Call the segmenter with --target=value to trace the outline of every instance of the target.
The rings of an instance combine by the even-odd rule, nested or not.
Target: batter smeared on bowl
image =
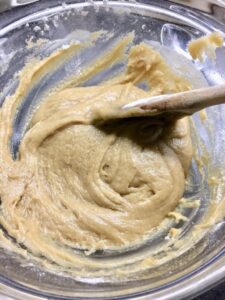
[[[124,53],[129,39],[124,38],[102,58],[67,84],[56,89],[49,95],[45,96],[39,107],[34,113],[28,129],[22,139],[16,160],[12,158],[10,143],[14,114],[21,102],[25,92],[38,81],[44,71],[58,63],[61,56],[70,55],[71,48],[58,51],[48,58],[38,63],[33,67],[25,67],[20,76],[20,83],[15,94],[6,100],[1,110],[0,177],[0,190],[1,200],[0,223],[5,229],[10,237],[35,257],[43,257],[60,266],[85,266],[85,262],[77,255],[74,249],[82,249],[91,252],[104,249],[113,250],[131,246],[140,242],[147,237],[153,228],[157,227],[166,216],[175,209],[183,194],[185,181],[192,155],[192,149],[187,118],[177,121],[166,126],[161,122],[146,118],[129,119],[98,125],[93,123],[100,111],[104,116],[104,108],[107,113],[109,108],[152,95],[183,91],[190,88],[190,84],[171,70],[159,53],[143,43],[133,47],[130,51],[126,71],[99,86],[79,87],[83,80],[105,68]],[[137,86],[142,82],[148,87],[146,91]],[[98,267],[98,262],[92,263],[93,267]],[[89,267],[91,262],[86,262]]]

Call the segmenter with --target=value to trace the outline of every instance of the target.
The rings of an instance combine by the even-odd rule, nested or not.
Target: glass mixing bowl
[[[134,43],[145,41],[156,47],[174,68],[188,78],[196,85],[212,85],[224,82],[225,71],[224,48],[218,49],[215,64],[206,59],[205,63],[192,62],[187,50],[187,42],[218,29],[225,37],[225,26],[210,15],[214,12],[218,19],[223,20],[225,13],[222,2],[192,1],[186,3],[203,11],[193,9],[174,2],[146,0],[134,1],[72,1],[42,0],[29,5],[2,12],[0,16],[0,90],[0,103],[4,102],[7,95],[12,94],[18,83],[15,76],[22,68],[29,57],[45,57],[58,48],[65,47],[72,42],[89,40],[90,33],[101,30],[106,35],[111,32],[111,40],[101,39],[86,52],[75,58],[52,76],[46,77],[44,82],[40,83],[42,90],[46,90],[54,83],[61,80],[68,75],[82,68],[86,63],[99,55],[117,39],[130,32],[134,32]],[[68,275],[51,272],[7,250],[0,248],[0,289],[1,293],[14,299],[122,299],[184,299],[192,297],[225,279],[225,219],[221,218],[219,222],[206,228],[203,235],[192,245],[158,266],[151,266],[143,272],[137,270],[127,277],[120,280],[109,278],[74,278]],[[190,220],[173,225],[180,229],[181,234],[176,239],[182,239],[192,231],[194,226],[200,223],[212,201],[219,205],[223,200],[225,189],[225,179],[224,175],[225,165],[223,154],[225,150],[225,106],[207,109],[207,118],[199,113],[192,117],[193,138],[197,155],[193,160],[184,197],[200,200],[200,206],[182,211]],[[132,262],[132,257],[142,255],[147,251],[160,255],[160,247],[169,240],[163,231],[160,235],[156,235],[139,247],[119,253],[93,253],[93,259],[103,260],[107,266],[107,261],[129,258]],[[17,152],[20,139],[22,138],[29,113],[38,103],[39,89],[33,90],[15,114],[13,135],[11,140],[13,154]],[[85,83],[87,85],[96,84],[108,76],[107,72]],[[203,148],[208,150],[209,162],[200,163]],[[217,184],[209,185],[207,180],[213,177]],[[123,66],[118,66],[110,72],[117,72]],[[174,50],[177,54],[178,60],[174,55]]]

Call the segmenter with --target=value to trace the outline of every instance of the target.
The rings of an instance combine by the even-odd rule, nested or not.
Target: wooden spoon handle
[[[157,96],[136,101],[128,104],[123,107],[124,109],[129,108],[139,108],[145,111],[145,115],[147,112],[151,115],[155,115],[163,113],[177,113],[183,115],[190,115],[204,108],[211,106],[220,104],[225,103],[225,84],[221,84],[216,86],[198,89],[182,92],[174,94],[169,94]]]

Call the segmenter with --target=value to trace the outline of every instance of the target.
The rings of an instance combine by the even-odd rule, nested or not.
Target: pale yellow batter
[[[108,114],[109,108],[151,95],[188,90],[191,85],[173,72],[160,55],[150,47],[143,43],[132,48],[130,52],[126,72],[99,86],[83,87],[62,87],[46,97],[34,114],[29,128],[22,139],[17,160],[12,159],[9,142],[12,132],[12,119],[26,89],[37,80],[40,72],[55,60],[59,60],[60,52],[36,65],[30,72],[25,71],[21,73],[21,82],[14,96],[7,99],[0,112],[0,194],[1,198],[0,223],[15,241],[22,244],[33,256],[42,257],[60,266],[75,266],[90,264],[81,260],[73,249],[85,249],[88,253],[101,249],[121,249],[140,242],[170,213],[175,209],[183,194],[185,181],[192,156],[192,148],[187,119],[183,119],[164,126],[163,122],[155,121],[150,118],[132,118],[102,125],[92,124],[100,115],[104,118],[104,110]],[[91,74],[111,63],[112,59],[121,54],[127,43],[125,38],[107,54],[101,64],[97,62],[79,78],[74,78],[75,85]],[[146,92],[135,85],[144,80],[150,89]],[[26,80],[22,79],[26,73]]]
[[[216,58],[216,52],[215,54],[216,49],[223,46],[224,39],[223,38],[222,34],[219,32],[212,32],[211,34],[207,35],[195,40],[192,40],[188,45],[188,50],[191,55],[193,59],[198,59],[202,62],[206,57],[208,57],[213,60]]]

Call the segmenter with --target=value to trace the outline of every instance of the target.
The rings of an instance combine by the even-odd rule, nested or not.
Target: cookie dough
[[[184,91],[192,88],[188,82],[174,73],[160,55],[148,45],[141,43],[130,50],[126,70],[118,76],[97,86],[79,87],[76,84],[62,87],[47,95],[33,114],[29,127],[21,142],[17,158],[13,160],[10,148],[10,140],[14,115],[25,91],[37,81],[38,73],[60,56],[55,54],[39,63],[29,72],[21,72],[21,81],[15,94],[7,99],[1,109],[0,116],[1,141],[0,146],[0,194],[1,198],[0,215],[0,224],[17,245],[21,245],[34,256],[44,258],[60,266],[80,265],[75,249],[81,249],[89,253],[99,250],[121,249],[137,244],[150,234],[151,230],[159,225],[164,218],[175,209],[183,194],[186,176],[192,157],[192,147],[187,118],[166,125],[162,122],[147,118],[128,118],[102,124],[94,123],[101,112],[101,117],[107,118],[110,107],[121,105],[137,99],[165,93]],[[121,54],[116,46],[106,56],[105,64],[110,64],[109,57],[114,58]],[[103,60],[101,64],[95,63],[89,73],[93,73],[104,67]],[[148,88],[144,90],[138,86],[143,81]],[[76,77],[75,83],[82,81]],[[22,76],[29,76],[25,81]]]
[[[188,50],[191,55],[193,59],[198,59],[202,62],[207,55],[210,59],[215,60],[216,56],[215,52],[217,48],[224,46],[223,45],[224,40],[222,34],[219,32],[213,32],[208,35],[202,37],[198,39],[191,41],[188,45]]]

